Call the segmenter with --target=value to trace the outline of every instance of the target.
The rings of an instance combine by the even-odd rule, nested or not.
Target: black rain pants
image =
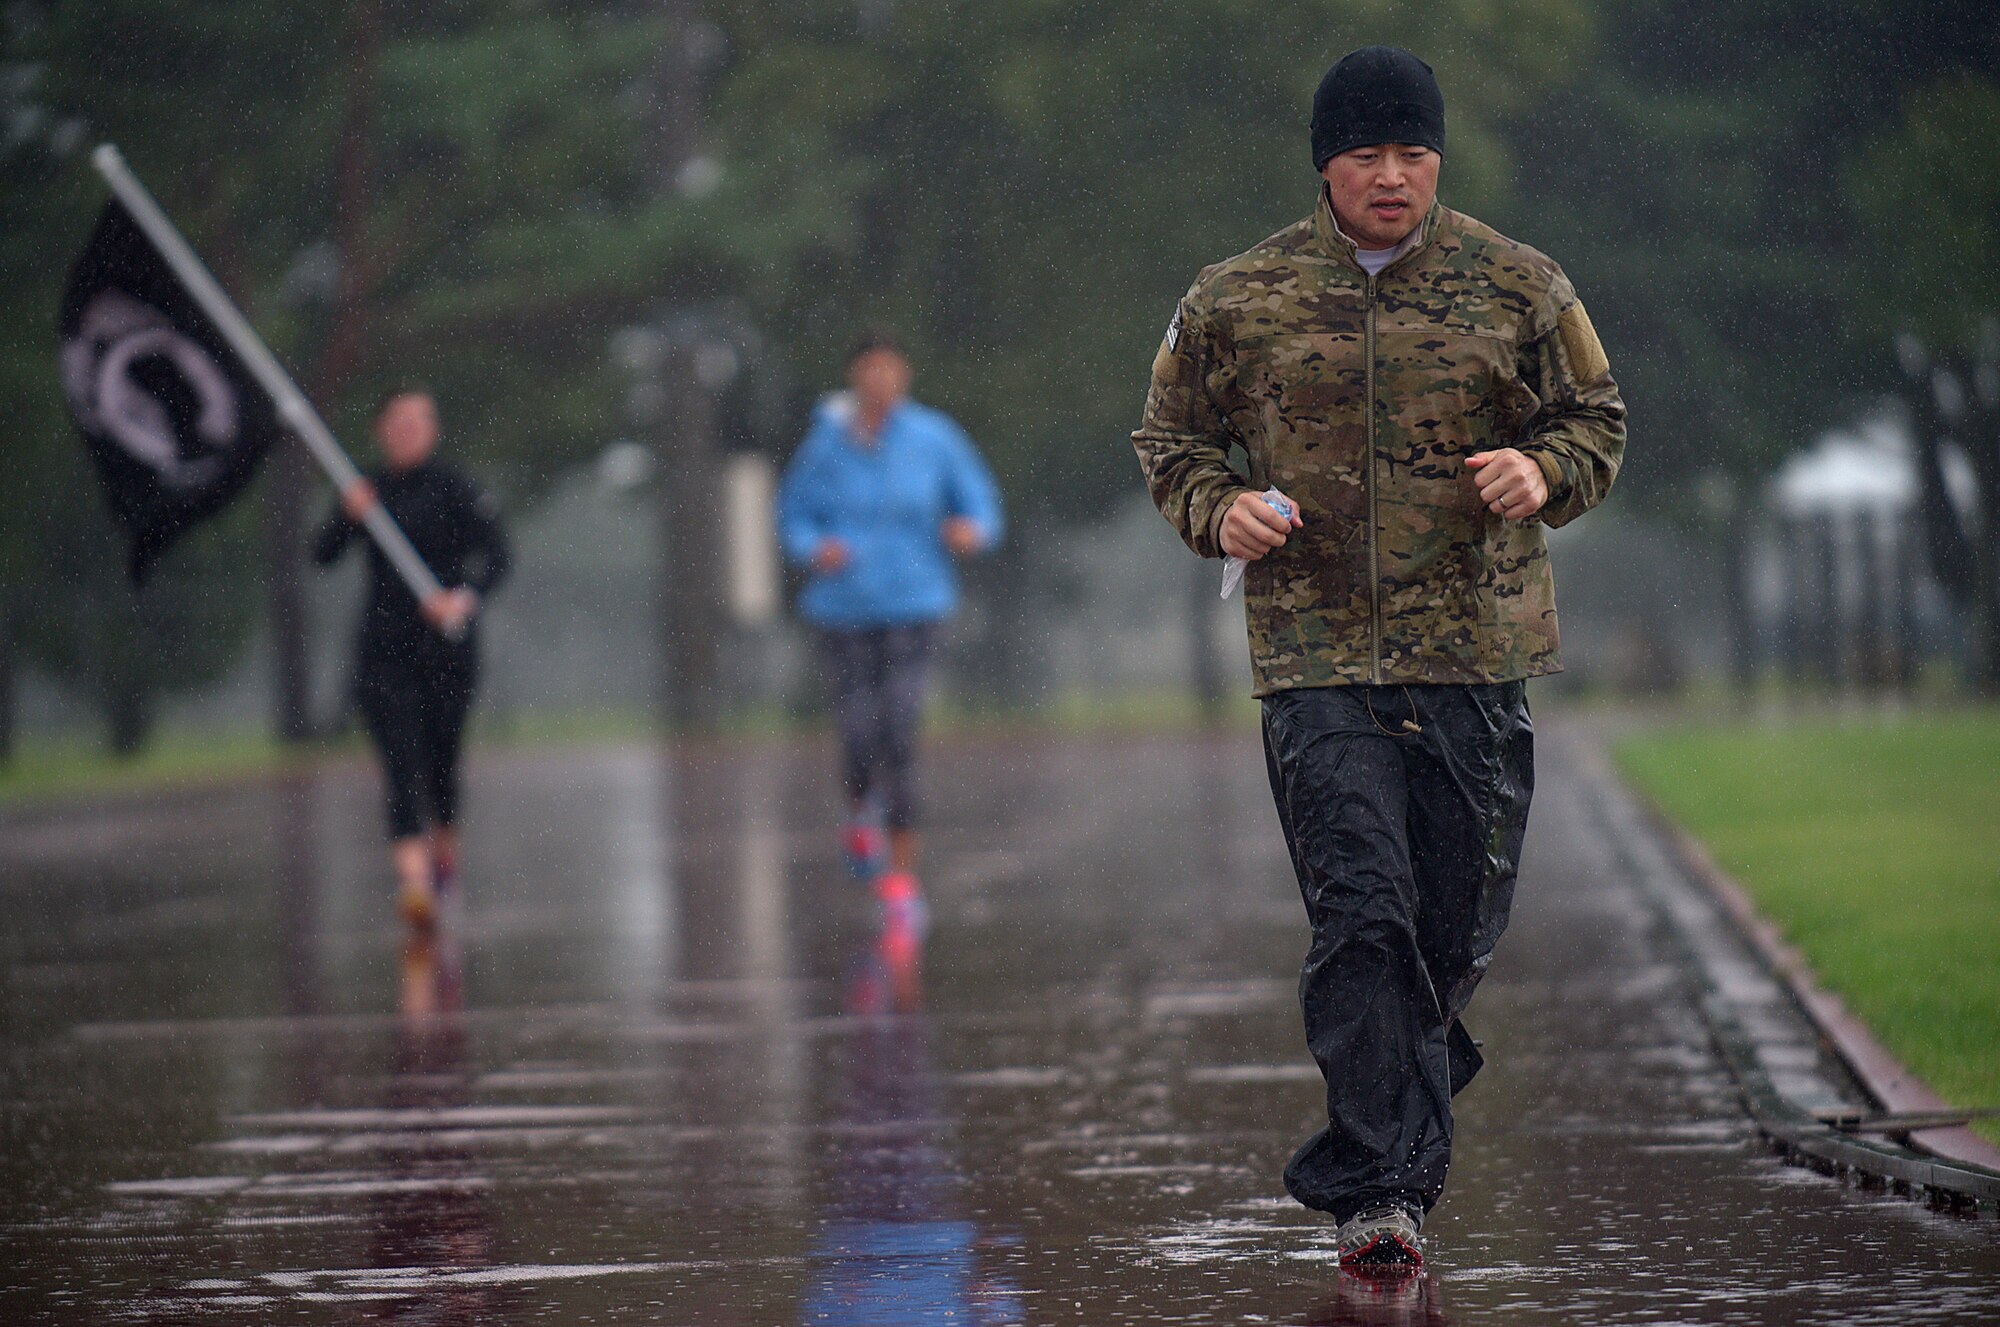
[[[432,648],[409,652],[417,658],[399,658],[382,651],[373,656],[365,649],[355,680],[355,699],[380,754],[386,782],[389,837],[393,840],[419,835],[431,824],[450,827],[457,821],[460,783],[459,768],[462,738],[477,680],[476,656],[468,645],[439,642]]]
[[[1452,1099],[1481,1067],[1481,1057],[1460,1019],[1508,921],[1533,783],[1533,733],[1523,682],[1488,685],[1349,686],[1283,691],[1263,701],[1263,728],[1270,781],[1311,926],[1311,945],[1301,973],[1300,997],[1308,1046],[1325,1078],[1328,1125],[1300,1147],[1286,1168],[1285,1184],[1297,1201],[1341,1219],[1388,1202],[1427,1212],[1442,1194],[1453,1141]]]

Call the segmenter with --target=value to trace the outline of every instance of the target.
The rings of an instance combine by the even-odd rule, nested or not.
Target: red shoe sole
[[[1375,1273],[1394,1274],[1420,1269],[1423,1264],[1423,1256],[1420,1250],[1395,1235],[1384,1234],[1378,1236],[1359,1248],[1341,1256],[1340,1263],[1342,1269],[1364,1274]]]

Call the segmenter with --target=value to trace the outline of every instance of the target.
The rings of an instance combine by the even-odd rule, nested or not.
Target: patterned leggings
[[[856,803],[871,796],[880,797],[890,829],[913,828],[918,811],[914,785],[914,761],[918,726],[927,685],[934,630],[930,622],[887,627],[823,631],[821,650],[834,688],[834,705],[842,743],[844,787]]]

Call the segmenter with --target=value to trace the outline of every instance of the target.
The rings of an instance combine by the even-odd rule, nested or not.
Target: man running
[[[406,386],[385,397],[373,426],[385,465],[373,478],[350,485],[317,539],[313,555],[321,566],[340,558],[374,505],[382,504],[445,587],[420,605],[377,545],[368,543],[369,594],[359,628],[353,695],[378,748],[386,780],[392,865],[399,883],[401,912],[415,928],[430,926],[439,895],[455,885],[458,859],[457,823],[461,737],[477,681],[476,613],[484,597],[502,582],[509,568],[509,547],[493,504],[472,481],[434,458],[440,429],[435,401],[427,389]]]
[[[1552,260],[1435,201],[1445,136],[1443,98],[1430,68],[1406,50],[1371,46],[1342,58],[1318,85],[1311,120],[1312,163],[1322,176],[1316,212],[1236,257],[1203,270],[1175,310],[1154,363],[1143,426],[1132,435],[1153,499],[1197,554],[1245,558],[1249,639],[1271,785],[1312,930],[1299,988],[1308,1043],[1326,1081],[1327,1123],[1294,1154],[1284,1176],[1293,1197],[1334,1217],[1342,1266],[1419,1265],[1421,1221],[1441,1196],[1452,1147],[1452,1100],[1482,1065],[1460,1018],[1507,922],[1532,787],[1532,729],[1522,680],[1561,667],[1545,527],[1563,525],[1602,501],[1623,458],[1625,411],[1599,341],[1569,280]],[[1273,487],[1293,505],[1289,520],[1258,495]],[[1247,453],[1247,476],[1228,463],[1232,443]]]
[[[820,631],[822,659],[833,690],[843,756],[843,782],[850,809],[843,844],[855,873],[873,877],[884,905],[908,911],[919,904],[915,744],[936,626],[955,611],[959,591],[952,561],[992,550],[1002,534],[1002,513],[997,486],[973,442],[948,416],[907,398],[913,375],[908,357],[894,337],[876,331],[859,340],[848,360],[849,392],[823,401],[783,480],[777,512],[781,541],[789,559],[806,566],[811,579],[799,599],[800,613]],[[878,816],[887,824],[888,870],[880,875],[883,843]]]

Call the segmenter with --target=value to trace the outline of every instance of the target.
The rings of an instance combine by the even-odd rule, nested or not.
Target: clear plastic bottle
[[[1241,557],[1229,556],[1225,560],[1220,594],[1222,598],[1229,598],[1241,581],[1246,563]],[[1261,497],[1275,512],[1289,522],[1294,514],[1294,507],[1279,491],[1274,488],[1265,490]]]

